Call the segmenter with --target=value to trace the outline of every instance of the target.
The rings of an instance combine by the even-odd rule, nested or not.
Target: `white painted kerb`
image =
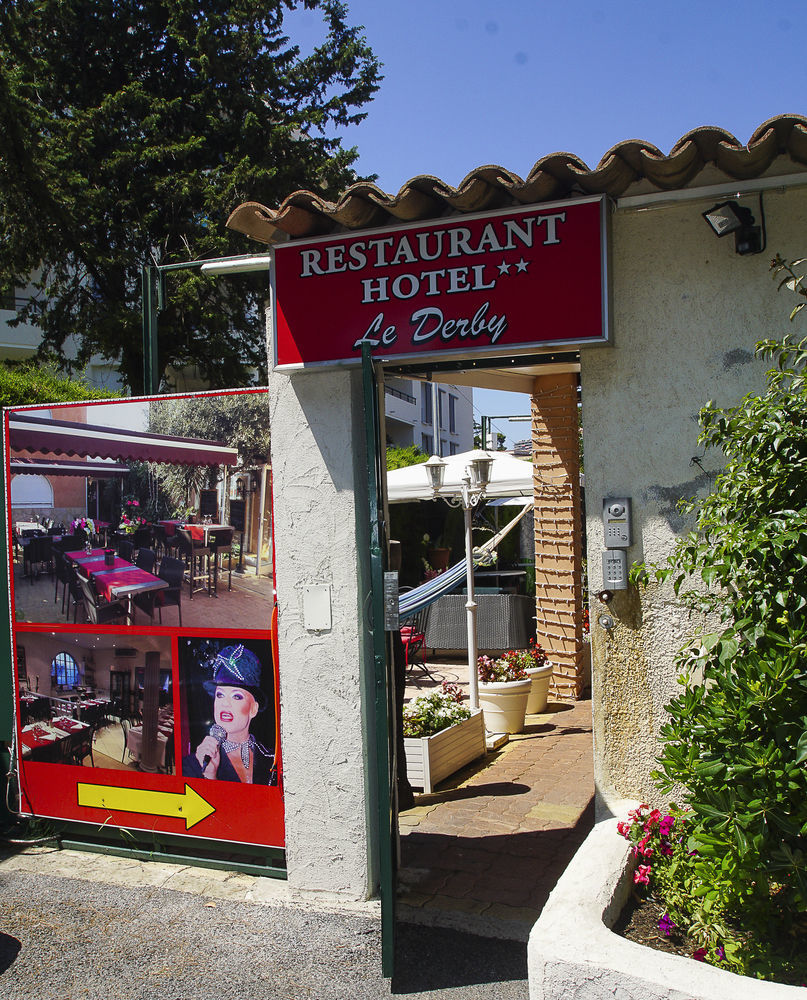
[[[631,892],[633,868],[630,845],[617,834],[615,817],[597,824],[581,846],[555,888],[531,932],[528,945],[529,1000],[727,1000],[794,1000],[805,995],[803,988],[749,979],[687,958],[659,952],[627,940],[610,931]]]

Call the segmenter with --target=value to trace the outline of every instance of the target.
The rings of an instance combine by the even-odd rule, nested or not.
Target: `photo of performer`
[[[190,738],[190,751],[183,756],[182,770],[183,776],[265,785],[277,784],[274,754],[251,730],[259,726],[255,721],[267,708],[269,700],[262,684],[262,663],[255,651],[240,643],[229,644],[217,649],[216,642],[212,649],[206,649],[205,668],[212,670],[213,676],[203,681],[201,687],[212,697],[213,723],[198,742]]]

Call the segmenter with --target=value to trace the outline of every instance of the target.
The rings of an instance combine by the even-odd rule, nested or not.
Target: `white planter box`
[[[666,1000],[795,1000],[804,996],[804,988],[747,978],[685,957],[664,953],[622,938],[610,930],[631,894],[634,861],[629,844],[616,833],[616,817],[597,824],[579,849],[552,892],[528,939],[529,1000]],[[616,809],[620,815],[638,804],[633,802]]]
[[[437,783],[454,773],[468,763],[486,752],[485,733],[482,711],[473,709],[471,717],[432,736],[417,738],[403,738],[409,784],[429,794]]]

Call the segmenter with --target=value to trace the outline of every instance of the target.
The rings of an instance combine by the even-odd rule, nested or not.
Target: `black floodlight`
[[[759,253],[763,248],[762,243],[761,228],[755,225],[755,220],[751,210],[739,205],[735,200],[729,200],[718,204],[703,213],[703,217],[717,237],[722,237],[731,233],[735,233],[735,251],[741,255]]]

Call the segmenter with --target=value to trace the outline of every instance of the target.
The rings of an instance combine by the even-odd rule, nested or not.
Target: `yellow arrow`
[[[87,807],[171,817],[184,818],[187,830],[216,811],[215,808],[189,786],[185,785],[184,793],[176,793],[98,785],[78,782],[77,787],[78,805]]]

